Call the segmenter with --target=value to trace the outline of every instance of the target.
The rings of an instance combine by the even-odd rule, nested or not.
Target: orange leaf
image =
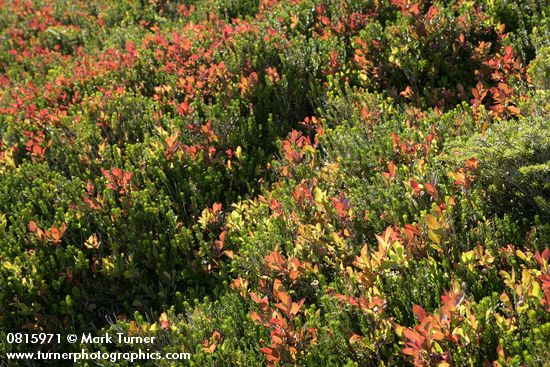
[[[252,310],[249,314],[253,321],[255,321],[257,323],[262,323],[262,319],[257,312],[253,311]]]
[[[405,98],[410,99],[414,94],[414,93],[410,86],[407,86],[406,89],[401,92],[400,93],[401,96]]]
[[[160,324],[161,322],[161,327],[164,329],[168,329],[170,325],[167,314],[163,312],[160,316],[159,319]]]
[[[275,334],[273,334],[272,336],[271,334],[271,339],[273,343],[278,344],[283,344],[284,341],[283,340],[279,335]]]
[[[205,340],[202,345],[203,345],[203,351],[207,353],[212,354],[215,350],[217,347],[217,345],[213,343],[211,345],[208,340]]]
[[[222,250],[224,246],[225,239],[227,234],[227,231],[223,231],[219,236],[219,240],[216,240],[214,246],[214,250],[218,253],[220,253]]]
[[[420,306],[416,304],[413,304],[412,310],[413,312],[416,316],[419,321],[420,322],[421,322],[425,319],[426,315],[426,313],[424,309]]]
[[[291,307],[290,310],[290,316],[293,317],[298,313],[303,304],[305,300],[306,299],[303,299],[297,303],[293,302]]]
[[[393,161],[390,161],[388,164],[388,168],[390,175],[390,177],[394,178],[396,174],[396,166]]]
[[[438,194],[437,189],[430,183],[425,183],[423,184],[424,188],[429,195],[435,198],[437,198]]]
[[[28,225],[29,230],[32,232],[36,232],[38,228],[38,226],[36,222],[32,221],[30,221]]]
[[[479,164],[478,160],[474,157],[471,158],[467,160],[465,165],[467,169],[472,170],[477,170],[479,165]]]

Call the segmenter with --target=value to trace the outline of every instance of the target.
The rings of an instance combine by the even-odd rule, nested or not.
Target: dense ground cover
[[[151,350],[192,352],[190,365],[235,366],[271,365],[328,366],[543,366],[550,358],[550,31],[550,5],[544,0],[418,1],[248,0],[0,1],[0,344],[0,354],[18,347],[4,342],[8,331],[68,333],[116,331],[159,338]],[[43,349],[69,351],[92,346],[64,344]],[[132,350],[131,346],[102,345],[103,350]]]

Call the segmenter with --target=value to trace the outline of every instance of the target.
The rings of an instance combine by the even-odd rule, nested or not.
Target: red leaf
[[[414,193],[419,194],[421,190],[419,184],[415,180],[411,179],[410,180],[410,185],[413,189]]]

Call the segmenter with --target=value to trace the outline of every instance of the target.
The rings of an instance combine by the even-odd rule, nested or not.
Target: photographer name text
[[[146,336],[147,337],[135,336],[129,336],[123,333],[117,333],[113,335],[108,333],[102,336],[94,336],[90,333],[82,333],[80,339],[80,343],[83,344],[151,344],[155,342],[156,337],[152,337]]]

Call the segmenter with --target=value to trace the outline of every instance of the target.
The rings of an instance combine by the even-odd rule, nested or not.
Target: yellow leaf
[[[525,290],[526,290],[534,283],[532,279],[532,277],[528,269],[524,268],[522,271],[522,285]]]
[[[114,264],[107,258],[103,258],[102,261],[103,265],[105,269],[110,269],[114,268]]]
[[[2,263],[4,267],[5,268],[9,270],[15,269],[14,268],[14,267],[9,261],[5,261]]]
[[[323,208],[324,203],[328,202],[327,201],[327,196],[325,192],[319,188],[317,187],[315,187],[314,192],[314,198],[317,208],[317,209],[322,210]]]
[[[530,261],[531,256],[526,255],[525,253],[519,250],[516,250],[516,255],[525,262],[527,263],[531,262]]]
[[[429,229],[437,230],[437,229],[441,228],[441,224],[437,219],[436,217],[430,214],[428,214],[425,219],[426,221],[426,223]]]
[[[462,253],[461,257],[461,261],[466,264],[471,262],[475,261],[475,253],[472,249],[471,251],[469,251]]]
[[[432,230],[428,230],[428,235],[431,240],[437,244],[439,244],[441,241],[441,236],[436,233],[436,232]]]
[[[85,242],[84,245],[86,248],[93,249],[98,249],[100,245],[100,243],[96,234],[92,234]]]
[[[537,281],[534,281],[532,284],[531,294],[532,296],[537,298],[540,299],[542,295],[541,295],[540,291],[540,287]]]

